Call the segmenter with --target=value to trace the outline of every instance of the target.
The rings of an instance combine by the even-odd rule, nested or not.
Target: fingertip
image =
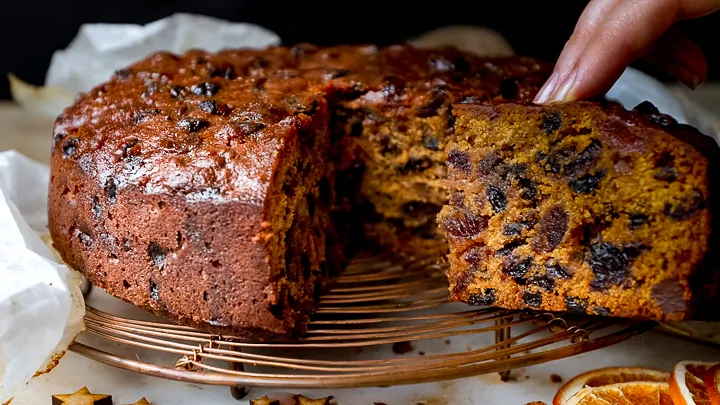
[[[537,104],[543,104],[547,102],[549,96],[554,90],[555,84],[558,79],[558,74],[555,72],[553,72],[537,94],[533,102]]]
[[[706,77],[701,78],[697,76],[689,86],[692,90],[695,90],[696,89],[705,82],[706,78]]]
[[[706,75],[680,63],[674,63],[670,64],[666,64],[664,68],[666,72],[689,88],[694,90],[702,84],[706,79]]]
[[[558,84],[554,92],[549,96],[548,101],[551,102],[561,102],[572,101],[575,93],[574,89],[576,85],[578,73],[576,69],[573,69],[562,82]]]

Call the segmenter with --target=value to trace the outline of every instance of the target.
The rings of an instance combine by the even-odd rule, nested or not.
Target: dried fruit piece
[[[448,153],[447,160],[447,164],[456,170],[460,171],[464,174],[469,174],[471,171],[470,157],[468,153],[454,149],[453,149]]]
[[[628,226],[630,230],[636,229],[643,225],[647,223],[648,219],[648,215],[641,213],[631,213],[629,216],[629,222]]]
[[[423,146],[427,149],[434,151],[436,151],[440,150],[439,141],[440,140],[436,137],[431,135],[423,135],[422,142]]]
[[[545,264],[546,274],[551,277],[555,279],[568,279],[572,277],[572,272],[568,268],[563,266],[553,259],[549,259]]]
[[[667,382],[631,382],[603,386],[594,388],[584,388],[563,404],[566,405],[645,405],[674,405],[669,393],[669,388]]]
[[[578,178],[571,179],[568,184],[572,190],[580,194],[586,194],[591,193],[595,191],[599,188],[600,181],[604,178],[605,174],[605,170],[600,170],[593,174],[587,174],[582,176]]]
[[[551,277],[547,275],[543,275],[539,276],[533,276],[525,280],[526,285],[535,285],[548,292],[554,291],[555,285],[555,280]]]
[[[179,127],[184,130],[191,133],[199,131],[209,126],[209,122],[206,120],[198,118],[182,118],[178,123]]]
[[[525,276],[532,267],[534,263],[533,257],[526,257],[522,259],[516,257],[512,257],[507,260],[505,265],[503,269],[504,273],[513,278],[516,282],[520,280],[525,277]]]
[[[582,313],[586,312],[588,304],[588,298],[573,297],[567,296],[566,301],[567,309],[569,312]]]
[[[484,216],[478,216],[470,212],[464,211],[459,211],[455,216],[451,217],[446,216],[442,218],[442,227],[449,236],[455,238],[470,238],[481,233],[487,226],[488,218]]]
[[[561,117],[558,112],[554,111],[550,111],[545,114],[542,119],[541,130],[547,134],[550,134],[559,129],[562,123]]]
[[[538,307],[542,305],[542,294],[538,293],[528,292],[524,292],[522,296],[522,299],[525,304],[531,307]]]
[[[613,367],[593,370],[583,373],[570,380],[559,389],[553,400],[553,405],[559,405],[568,404],[571,398],[587,387],[588,389],[625,383],[642,382],[666,383],[670,378],[670,373],[665,372],[653,369],[637,367]]]
[[[720,405],[720,364],[716,364],[709,369],[705,379],[705,386],[710,405]]]
[[[163,249],[155,242],[151,242],[148,247],[147,251],[151,261],[155,266],[162,269],[164,266],[165,261],[167,252]]]
[[[213,100],[202,100],[198,105],[201,110],[208,113],[213,114],[219,114],[219,111],[216,102]]]
[[[709,373],[710,369],[719,363],[695,361],[681,361],[675,365],[669,382],[672,399],[675,405],[709,405],[710,401],[706,388],[706,380],[711,377]]]
[[[219,88],[217,84],[210,82],[203,82],[192,86],[191,91],[194,94],[200,96],[205,96],[210,97],[214,95],[218,92]]]
[[[493,185],[488,185],[487,192],[487,198],[496,214],[506,209],[508,204],[508,200],[505,194],[501,188],[497,186]]]
[[[604,290],[614,285],[618,285],[628,278],[630,270],[630,260],[621,248],[609,243],[604,242],[594,244],[590,246],[589,261],[590,267],[594,274],[594,278],[589,285],[594,290]]]
[[[555,204],[549,208],[547,212],[543,216],[540,221],[540,228],[534,242],[534,247],[540,251],[549,252],[553,251],[560,243],[563,239],[568,229],[569,215],[565,208],[559,204]]]
[[[523,224],[519,223],[508,223],[510,224],[505,224],[503,227],[503,235],[506,236],[516,236],[520,235],[525,227]]]
[[[482,293],[473,293],[468,296],[468,305],[475,306],[489,306],[495,303],[496,299],[495,293],[495,289],[487,289]]]
[[[702,194],[699,190],[692,190],[691,192],[684,196],[679,201],[666,203],[664,211],[667,216],[675,220],[683,221],[689,219],[698,212],[706,207],[706,202]]]
[[[68,140],[63,144],[62,151],[62,156],[63,158],[67,158],[73,155],[77,149],[77,145],[79,141],[77,138],[73,138]]]

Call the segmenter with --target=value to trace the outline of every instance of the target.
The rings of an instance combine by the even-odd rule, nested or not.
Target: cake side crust
[[[257,236],[262,230],[262,207],[236,202],[218,204],[194,203],[160,194],[150,195],[130,189],[117,190],[115,203],[102,202],[95,206],[93,195],[103,196],[102,191],[85,181],[84,193],[62,193],[60,187],[50,187],[50,231],[55,245],[66,263],[86,276],[92,283],[118,298],[180,322],[227,334],[229,330],[242,337],[266,338],[270,335],[287,333],[283,319],[270,311],[272,290],[264,245],[258,242]],[[64,208],[72,201],[77,209],[71,212]],[[58,174],[56,181],[64,182],[63,175]]]

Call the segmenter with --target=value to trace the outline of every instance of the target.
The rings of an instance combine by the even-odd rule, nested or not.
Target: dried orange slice
[[[706,391],[708,395],[708,399],[712,405],[720,405],[720,363],[711,367],[708,371],[708,375],[705,381],[706,383]]]
[[[670,395],[669,386],[668,382],[650,382],[640,381],[638,382],[630,382],[607,385],[596,387],[588,387],[584,388],[565,402],[564,405],[674,405]]]
[[[648,368],[636,367],[613,367],[594,370],[581,374],[570,380],[560,388],[553,400],[553,405],[563,405],[572,397],[585,388],[592,388],[622,383],[635,382],[659,382],[666,383],[670,378],[670,373]]]
[[[672,398],[676,405],[710,405],[711,403],[706,390],[706,380],[710,379],[709,370],[718,363],[692,361],[682,361],[675,365],[669,385]]]

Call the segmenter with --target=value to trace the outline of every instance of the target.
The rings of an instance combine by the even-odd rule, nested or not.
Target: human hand
[[[701,17],[720,9],[720,0],[591,0],[582,14],[571,37],[565,46],[550,77],[536,97],[535,102],[542,104],[557,101],[569,101],[588,98],[603,94],[608,91],[630,63],[641,58],[693,89],[703,82],[707,75],[707,62],[699,46],[679,31],[672,28],[673,24],[679,21]]]

